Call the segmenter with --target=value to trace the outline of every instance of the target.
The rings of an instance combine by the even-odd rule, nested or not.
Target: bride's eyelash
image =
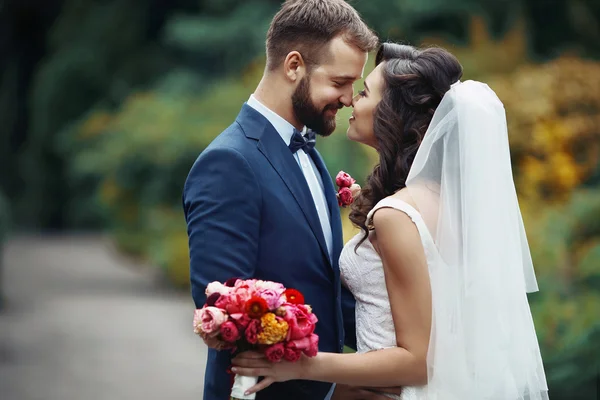
[[[366,95],[366,91],[364,90],[359,91],[358,93],[361,97],[365,97]]]

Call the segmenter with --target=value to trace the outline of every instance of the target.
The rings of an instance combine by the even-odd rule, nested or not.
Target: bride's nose
[[[356,94],[352,99],[351,106],[352,107],[354,108],[356,103],[360,97],[360,94]]]

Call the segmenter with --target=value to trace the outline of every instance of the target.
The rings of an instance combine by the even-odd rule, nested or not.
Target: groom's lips
[[[334,116],[337,114],[338,109],[337,108],[335,109],[331,108],[326,110],[326,113],[329,113],[329,115]]]

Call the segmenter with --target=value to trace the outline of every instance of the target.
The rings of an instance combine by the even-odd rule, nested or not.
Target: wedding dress
[[[381,259],[368,238],[358,248],[355,254],[355,247],[363,236],[361,232],[346,243],[340,257],[339,264],[343,283],[352,293],[356,300],[356,318],[357,352],[362,353],[397,346],[395,331]],[[391,207],[406,213],[415,224],[418,230],[428,259],[435,257],[435,246],[419,213],[411,206],[400,199],[389,197],[378,203],[371,211],[368,216],[370,220],[375,211],[384,207]],[[418,395],[422,388],[412,387],[403,387],[401,396],[390,395],[389,398],[405,400],[415,400],[422,399]]]

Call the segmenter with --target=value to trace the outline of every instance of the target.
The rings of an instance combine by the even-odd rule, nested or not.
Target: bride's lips
[[[355,118],[355,117],[353,113],[352,113],[349,119],[350,122],[356,119]]]

